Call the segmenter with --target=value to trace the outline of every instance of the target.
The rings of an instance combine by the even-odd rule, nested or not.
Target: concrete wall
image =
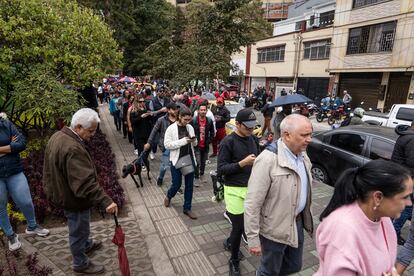
[[[330,63],[328,68],[333,72],[346,72],[359,71],[363,70],[367,72],[372,71],[400,71],[413,70],[414,60],[414,13],[408,13],[414,10],[411,0],[394,0],[355,9],[352,9],[352,1],[344,0],[337,0],[336,12],[332,42]],[[348,42],[349,29],[364,26],[387,22],[397,20],[397,24],[393,48],[393,52],[373,53],[348,55],[346,54]]]
[[[293,75],[294,64],[295,54],[295,46],[294,42],[297,35],[297,33],[292,33],[282,36],[274,37],[256,42],[256,44],[252,46],[251,57],[251,61],[250,76],[255,77],[292,77]],[[284,61],[279,62],[265,63],[257,63],[257,49],[265,47],[277,46],[278,45],[285,45],[285,56]]]
[[[298,71],[298,77],[329,77],[329,73],[327,70],[329,63],[329,59],[317,60],[303,59],[304,50],[303,52],[304,47],[303,43],[317,40],[328,39],[332,38],[332,28],[324,28],[326,29],[321,29],[302,33],[302,42],[300,56],[300,61]]]

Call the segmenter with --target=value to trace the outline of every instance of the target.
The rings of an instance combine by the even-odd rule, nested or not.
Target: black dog
[[[139,186],[134,176],[134,175],[138,175],[140,181],[141,187],[143,187],[143,183],[141,175],[142,169],[142,165],[146,165],[145,166],[147,170],[147,174],[148,180],[151,180],[150,175],[150,167],[148,158],[144,158],[145,151],[143,151],[140,156],[131,163],[127,165],[124,165],[122,169],[122,178],[126,178],[129,174],[131,176],[133,180],[137,187],[138,188],[140,187]]]

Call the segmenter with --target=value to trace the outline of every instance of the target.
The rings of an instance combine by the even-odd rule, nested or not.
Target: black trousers
[[[232,229],[230,234],[229,241],[231,245],[231,259],[233,260],[237,260],[239,256],[240,245],[243,232],[244,232],[244,214],[241,214],[235,215],[228,212],[227,213],[229,217],[232,222]]]
[[[207,146],[203,148],[197,147],[195,149],[196,160],[197,164],[195,172],[195,178],[199,178],[200,176],[204,175],[205,169],[206,161],[208,158],[209,149],[208,144]]]

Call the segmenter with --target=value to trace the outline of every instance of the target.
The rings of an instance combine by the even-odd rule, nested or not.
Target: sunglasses
[[[146,101],[139,101],[139,103],[144,103]]]

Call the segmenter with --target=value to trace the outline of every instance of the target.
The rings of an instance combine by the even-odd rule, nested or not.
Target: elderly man
[[[49,201],[54,205],[63,209],[68,221],[70,249],[73,257],[73,271],[86,274],[100,274],[104,272],[104,267],[93,263],[89,260],[87,255],[102,246],[100,241],[93,240],[89,237],[90,231],[90,207],[99,205],[105,208],[106,212],[117,214],[117,206],[101,187],[97,181],[97,173],[92,159],[83,142],[88,141],[95,133],[100,121],[98,115],[94,110],[87,108],[82,108],[73,115],[70,127],[66,127],[52,135],[46,147],[43,174],[43,182],[45,186],[45,191]]]
[[[248,185],[248,190],[245,202],[245,226],[248,239],[249,252],[257,256],[262,255],[260,266],[256,275],[286,275],[301,271],[304,236],[304,228],[311,234],[313,230],[313,222],[310,208],[311,202],[311,163],[305,152],[307,147],[311,141],[312,125],[306,117],[298,114],[293,114],[286,117],[280,125],[281,133],[281,139],[273,143],[257,157],[254,163]]]

